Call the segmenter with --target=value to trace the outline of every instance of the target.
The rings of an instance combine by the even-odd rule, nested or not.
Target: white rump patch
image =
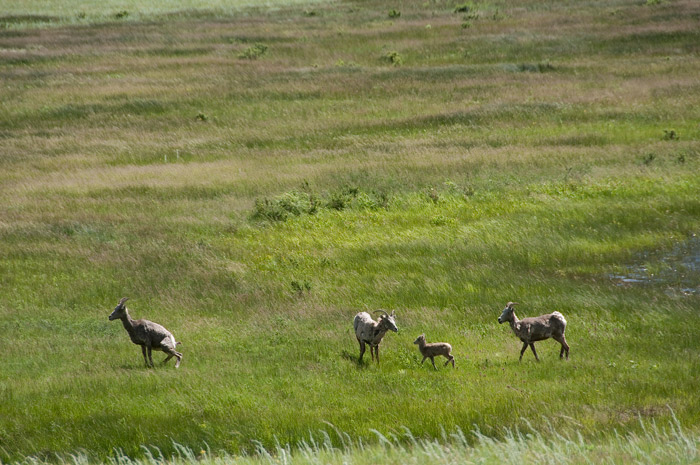
[[[552,315],[560,320],[565,326],[567,323],[567,322],[563,315],[560,312],[556,311],[552,313]]]
[[[170,338],[172,342],[172,347],[175,348],[176,348],[177,345],[175,339],[173,335],[171,333]]]

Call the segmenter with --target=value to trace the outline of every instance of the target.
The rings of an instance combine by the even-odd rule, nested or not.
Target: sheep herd
[[[514,311],[515,302],[509,302],[498,319],[499,323],[508,322],[513,332],[523,343],[520,355],[520,360],[529,345],[537,361],[539,361],[534,345],[535,342],[551,338],[561,344],[560,357],[568,360],[569,348],[564,335],[567,322],[561,313],[557,312],[519,320]],[[163,365],[173,357],[177,359],[175,367],[179,368],[183,355],[175,350],[179,343],[168,330],[159,324],[143,319],[135,320],[131,318],[125,305],[126,297],[121,299],[115,309],[109,316],[109,320],[120,319],[132,342],[141,346],[146,367],[154,367],[151,355],[152,350],[164,351],[167,355]],[[369,344],[372,359],[379,363],[379,346],[385,334],[389,331],[398,332],[394,311],[390,314],[382,309],[374,313],[380,313],[379,319],[375,321],[368,312],[360,312],[354,317],[353,326],[360,349],[359,360],[361,364],[366,348]],[[447,359],[445,367],[451,362],[455,368],[455,357],[451,354],[452,346],[447,342],[433,343],[426,342],[425,334],[421,334],[414,341],[423,357],[421,365],[429,358],[435,370],[434,356],[443,356]]]
[[[509,322],[513,333],[524,343],[520,355],[520,362],[526,349],[530,347],[537,361],[539,361],[535,348],[534,343],[545,339],[552,338],[561,344],[560,359],[565,355],[568,361],[569,348],[564,335],[567,322],[563,315],[556,311],[552,313],[520,320],[516,316],[514,310],[515,302],[509,302],[498,319],[499,323]],[[376,312],[381,314],[378,321],[374,321],[368,313],[360,312],[354,317],[353,325],[360,348],[359,362],[362,362],[366,344],[370,345],[372,359],[379,363],[379,345],[387,331],[399,332],[395,320],[395,311],[390,314],[383,310]],[[434,356],[443,356],[447,359],[445,367],[451,362],[455,368],[455,360],[451,352],[453,347],[448,343],[444,342],[436,343],[426,343],[425,334],[421,334],[415,341],[423,358],[420,365],[429,357],[434,368],[437,369],[434,362]]]

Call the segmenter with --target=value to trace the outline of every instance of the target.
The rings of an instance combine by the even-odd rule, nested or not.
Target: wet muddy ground
[[[665,286],[667,295],[693,295],[700,296],[700,239],[699,235],[694,235],[686,241],[676,244],[671,250],[662,253],[656,252],[648,252],[643,254],[633,263],[616,273],[611,274],[610,278],[620,286],[632,286],[655,285]]]

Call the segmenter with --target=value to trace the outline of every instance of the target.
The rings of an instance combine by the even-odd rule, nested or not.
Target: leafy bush
[[[656,158],[656,154],[654,153],[648,153],[642,157],[642,160],[643,164],[648,165],[650,165]]]
[[[294,293],[298,295],[302,295],[305,291],[308,292],[312,291],[311,290],[311,285],[309,281],[305,280],[301,282],[296,280],[292,280],[290,284],[292,289]]]
[[[256,200],[251,218],[256,220],[279,221],[285,221],[291,216],[298,216],[302,214],[314,214],[317,210],[317,202],[314,195],[306,192],[292,191],[272,199],[265,198],[261,200]]]
[[[239,54],[239,58],[248,59],[257,59],[263,56],[268,50],[268,46],[264,44],[260,43],[256,43]]]
[[[382,57],[384,61],[386,61],[395,66],[399,66],[399,65],[403,64],[403,59],[400,54],[396,51],[389,51]]]
[[[552,64],[548,62],[542,63],[522,63],[517,66],[518,71],[525,72],[537,72],[541,73],[555,70],[555,68]]]
[[[265,198],[256,200],[251,215],[251,219],[269,221],[286,221],[288,218],[305,214],[314,214],[321,208],[341,211],[347,209],[373,209],[388,208],[389,202],[389,195],[384,192],[363,192],[356,186],[346,186],[338,190],[330,192],[320,196],[313,192],[306,182],[301,189],[285,193],[272,199]]]
[[[401,12],[395,9],[393,9],[388,12],[389,19],[390,18],[398,18],[401,16]]]

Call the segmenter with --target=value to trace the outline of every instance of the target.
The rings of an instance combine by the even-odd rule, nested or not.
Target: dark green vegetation
[[[146,443],[172,455],[175,442],[198,450],[205,445],[232,453],[301,440],[328,423],[365,442],[407,427],[418,437],[434,437],[459,427],[497,437],[523,422],[605,439],[612,430],[637,431],[637,416],[663,421],[671,407],[684,427],[700,430],[700,319],[698,293],[686,295],[673,279],[624,286],[611,278],[633,265],[653,270],[672,267],[664,257],[700,231],[700,4],[695,1],[594,1],[451,2],[421,1],[353,1],[231,13],[132,14],[108,23],[0,28],[0,461],[83,451],[100,459],[118,450],[137,457]],[[182,341],[183,365],[148,370],[121,325],[106,318],[122,296],[129,296],[132,316],[161,322]],[[559,309],[567,318],[571,361],[559,362],[556,342],[538,342],[539,364],[529,354],[518,364],[519,342],[495,320],[508,300],[518,301],[520,318]],[[359,365],[351,321],[356,311],[396,310],[400,332],[385,337],[381,366]],[[451,342],[457,370],[422,367],[413,339],[423,331],[429,340]]]

